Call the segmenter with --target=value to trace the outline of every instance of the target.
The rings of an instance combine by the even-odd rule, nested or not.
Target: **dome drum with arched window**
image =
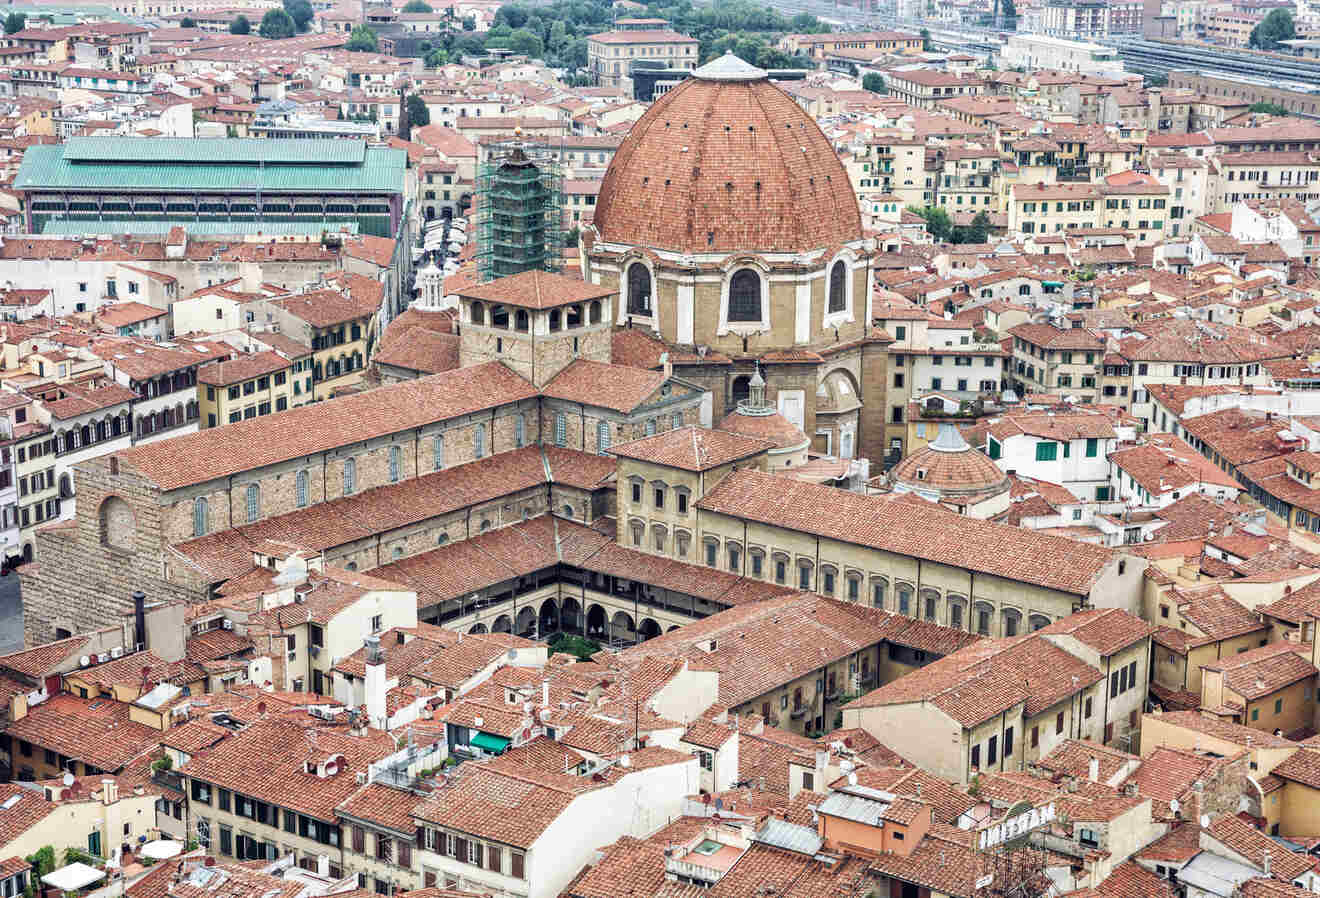
[[[864,236],[859,208],[849,179],[829,139],[795,100],[770,81],[767,74],[729,54],[695,70],[690,77],[666,93],[635,123],[615,155],[600,189],[592,223],[583,230],[585,279],[620,286],[620,320],[651,326],[668,342],[740,353],[754,339],[756,352],[856,339],[865,334],[865,309],[853,308],[869,294],[869,261],[875,241]]]

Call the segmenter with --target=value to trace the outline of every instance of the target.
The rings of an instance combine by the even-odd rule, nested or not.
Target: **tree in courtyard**
[[[4,21],[4,29],[6,34],[13,34],[23,30],[26,23],[26,17],[23,13],[12,12],[7,15]]]
[[[229,33],[236,35],[248,35],[251,31],[251,27],[250,22],[245,15],[240,15],[229,25]]]

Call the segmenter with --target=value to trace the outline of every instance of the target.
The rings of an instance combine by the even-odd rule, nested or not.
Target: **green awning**
[[[1060,281],[1042,281],[1042,285],[1048,287],[1060,287],[1064,286],[1064,282]]]
[[[471,744],[490,752],[498,754],[506,750],[510,743],[510,739],[481,732],[477,732],[471,735],[470,740]]]

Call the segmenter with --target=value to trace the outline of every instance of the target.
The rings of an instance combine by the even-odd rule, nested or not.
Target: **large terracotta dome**
[[[689,253],[799,252],[826,248],[863,238],[858,204],[845,170],[830,143],[815,122],[794,100],[768,80],[766,73],[729,54],[695,70],[693,75],[662,96],[633,126],[616,153],[603,181],[592,220],[602,242]]]

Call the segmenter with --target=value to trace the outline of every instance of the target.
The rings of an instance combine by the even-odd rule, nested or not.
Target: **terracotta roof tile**
[[[533,386],[500,362],[491,362],[309,405],[268,416],[139,446],[115,454],[122,463],[140,472],[163,489],[175,489],[336,447],[366,440],[535,396]]]

